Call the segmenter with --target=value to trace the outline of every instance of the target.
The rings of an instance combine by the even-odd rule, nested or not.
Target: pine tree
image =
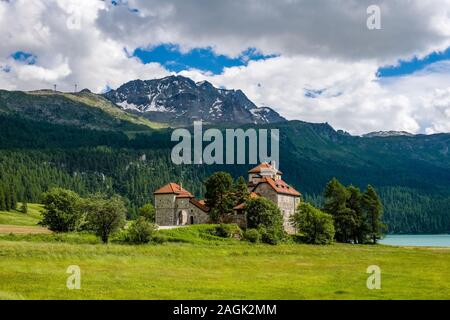
[[[362,200],[362,207],[364,211],[365,216],[368,228],[368,236],[374,244],[378,242],[376,241],[381,238],[385,229],[385,225],[381,221],[383,210],[382,204],[380,199],[374,188],[370,185],[368,185],[366,190],[363,195]]]
[[[227,218],[232,212],[235,201],[233,195],[233,180],[230,174],[226,172],[216,172],[208,178],[205,182],[206,192],[205,197],[206,201],[206,205],[211,209],[209,214],[212,220],[218,222],[223,222],[227,220]]]
[[[9,191],[10,190],[6,190],[4,194],[5,195],[4,200],[5,198],[5,209],[3,210],[10,211],[11,209],[11,195]]]
[[[334,177],[326,186],[324,194],[325,200],[323,211],[332,215],[333,217],[335,228],[335,237],[337,242],[350,242],[353,228],[355,222],[354,213],[351,209],[347,208],[347,202],[349,195],[345,187]]]
[[[15,210],[17,207],[17,199],[16,194],[14,190],[15,189],[11,189],[11,199],[10,197],[11,201],[10,208],[11,210]]]
[[[245,181],[244,177],[240,176],[236,181],[234,185],[234,189],[235,203],[237,205],[245,202],[249,199],[250,195],[246,181]]]
[[[27,202],[22,202],[20,209],[20,213],[21,212],[25,214],[29,213],[28,212],[28,206]]]
[[[362,243],[365,241],[367,230],[367,226],[363,215],[362,206],[362,195],[360,189],[354,186],[350,185],[347,189],[348,195],[346,205],[351,211],[353,219],[352,230],[352,234],[351,236],[355,244],[356,243]]]
[[[5,209],[6,211],[6,205],[4,189],[0,186],[0,210],[4,211]]]

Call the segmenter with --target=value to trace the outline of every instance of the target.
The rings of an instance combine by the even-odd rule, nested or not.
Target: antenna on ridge
[[[74,91],[76,94],[77,90],[77,84],[75,84],[74,87]]]
[[[53,85],[54,89],[54,92],[56,92],[57,85],[55,84]]]

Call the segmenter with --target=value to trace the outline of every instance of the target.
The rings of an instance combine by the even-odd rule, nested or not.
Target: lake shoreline
[[[379,241],[380,244],[394,246],[401,246],[424,247],[444,247],[442,248],[450,247],[450,234],[389,234]]]

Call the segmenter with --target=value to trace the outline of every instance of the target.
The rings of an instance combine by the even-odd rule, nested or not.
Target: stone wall
[[[259,184],[254,191],[255,192],[266,198],[267,198],[277,204],[278,201],[277,194],[267,183],[262,183],[264,184]]]
[[[210,222],[208,214],[191,203],[189,198],[176,198],[174,194],[163,194],[161,195],[155,195],[155,211],[156,209],[155,220],[156,224],[161,226],[182,225],[191,224],[192,222],[195,224],[202,224]]]
[[[189,224],[191,223],[191,219],[190,217],[193,217],[193,220],[194,224],[205,224],[210,222],[208,213],[205,212],[200,209],[194,205],[192,204],[190,204],[191,208],[190,211]]]
[[[174,212],[175,204],[175,199],[176,199],[174,194],[159,194],[155,196],[155,221],[157,225],[164,226],[176,225],[175,216],[175,210]]]
[[[301,198],[288,195],[278,194],[277,198],[277,202],[276,202],[281,211],[283,215],[283,222],[284,228],[287,232],[291,234],[295,233],[295,230],[290,221],[290,217],[294,214],[300,200],[300,199]]]

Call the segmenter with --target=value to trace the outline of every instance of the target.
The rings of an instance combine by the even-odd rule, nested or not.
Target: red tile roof
[[[256,189],[259,184],[267,183],[273,190],[279,194],[282,194],[294,196],[301,196],[301,194],[296,190],[292,187],[287,184],[287,183],[280,179],[279,180],[275,180],[269,177],[264,177],[266,178],[262,178],[260,182],[254,187],[254,191]]]
[[[205,212],[209,212],[210,208],[205,205],[205,201],[203,200],[196,200],[195,198],[191,198],[190,200],[190,204],[191,203],[201,210]]]
[[[183,188],[179,185],[175,183],[169,183],[154,192],[154,194],[175,194],[176,196],[182,198],[180,197],[192,198],[194,197],[191,193]]]
[[[262,163],[248,171],[248,173],[260,173],[262,171],[270,169],[274,169],[273,168],[270,164],[266,163],[268,162],[264,162]],[[280,174],[281,176],[282,172],[278,170],[277,170],[277,174]]]

